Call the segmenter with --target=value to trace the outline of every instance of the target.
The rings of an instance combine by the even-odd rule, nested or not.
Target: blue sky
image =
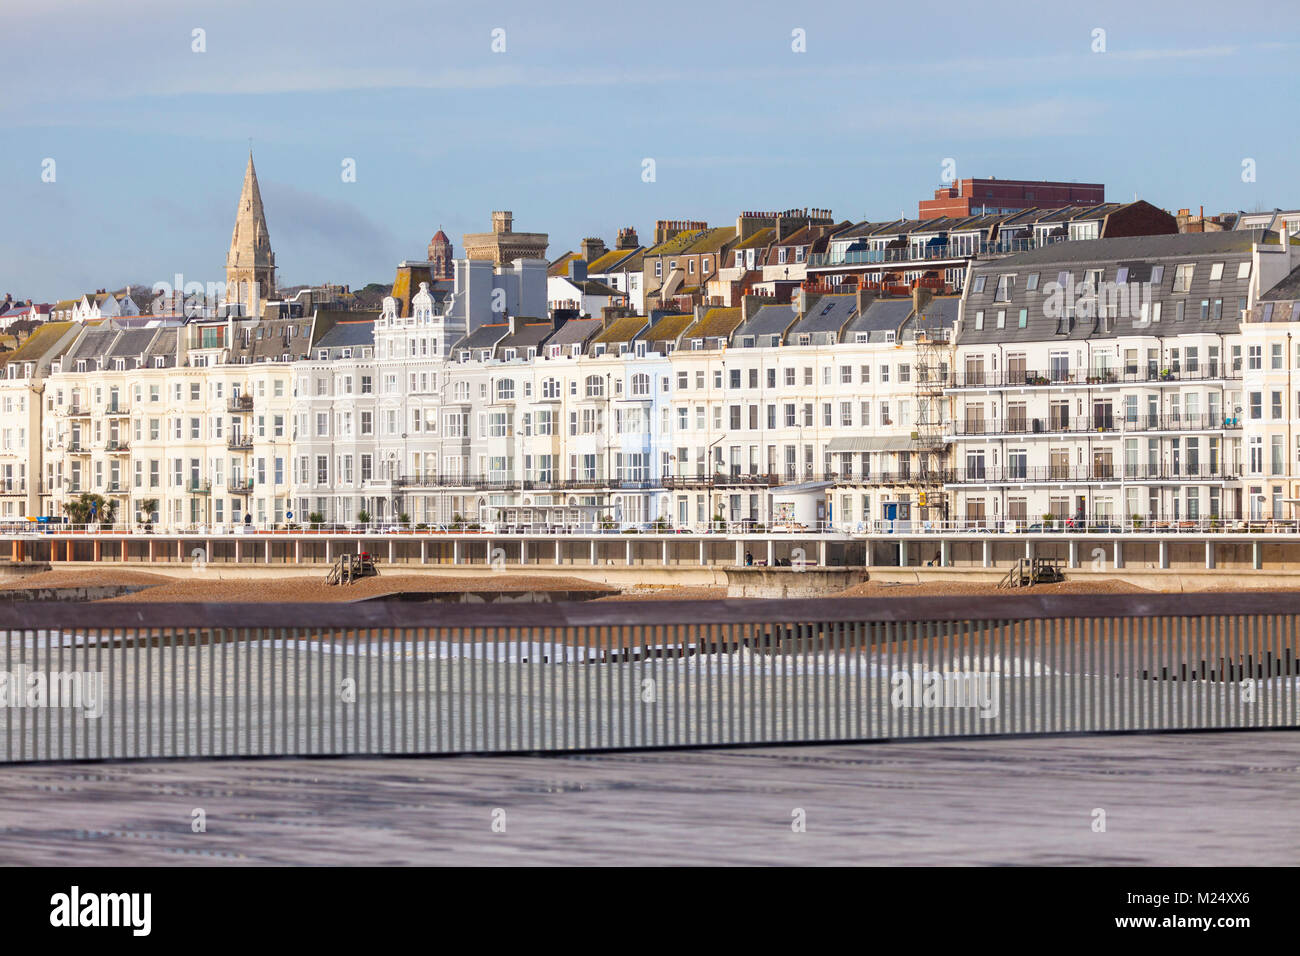
[[[552,258],[592,234],[612,242],[619,227],[632,225],[646,241],[657,218],[694,218],[725,225],[741,210],[821,205],[842,218],[893,218],[933,194],[944,158],[954,158],[958,175],[1105,182],[1109,199],[1142,198],[1169,209],[1204,206],[1209,211],[1300,206],[1296,164],[1300,9],[1288,3],[985,2],[969,4],[845,2],[684,4],[289,0],[6,0],[0,11],[6,65],[0,92],[0,291],[47,301],[103,286],[171,280],[220,281],[251,137],[282,283],[391,281],[397,260],[419,256],[440,224],[460,251],[461,233],[487,229],[491,209],[512,209],[519,230],[549,232]],[[642,182],[642,160],[655,159],[656,181]],[[1256,182],[1241,181],[1244,158],[1255,160]],[[356,162],[356,182],[342,182],[343,160]],[[205,30],[206,52],[192,51],[194,29]],[[792,50],[794,30],[805,31],[806,53]],[[40,178],[46,158],[55,160],[55,182]],[[1105,30],[1105,53],[1093,52],[1095,29]],[[505,30],[505,52],[491,51],[497,28]]]

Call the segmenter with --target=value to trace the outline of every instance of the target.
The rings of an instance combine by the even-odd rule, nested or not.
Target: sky
[[[732,224],[739,211],[821,206],[850,221],[914,216],[952,159],[956,176],[1103,182],[1110,200],[1142,198],[1162,208],[1219,211],[1300,207],[1300,181],[1296,177],[1300,6],[1287,2],[1012,2],[948,3],[823,0],[815,5],[717,0],[694,4],[401,0],[4,0],[0,12],[5,61],[0,86],[0,292],[45,302],[130,283],[221,281],[251,140],[281,284],[390,282],[401,259],[423,258],[431,234],[443,227],[460,255],[462,233],[489,230],[491,210],[511,209],[516,230],[549,233],[551,259],[595,235],[612,245],[619,228],[633,225],[646,243],[658,218]]]

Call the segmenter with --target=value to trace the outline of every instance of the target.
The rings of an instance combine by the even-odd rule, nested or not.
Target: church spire
[[[226,265],[227,301],[244,303],[249,315],[260,311],[258,302],[253,299],[252,292],[255,282],[258,297],[265,300],[274,294],[275,264],[256,172],[250,147],[249,156],[236,214],[236,218]]]

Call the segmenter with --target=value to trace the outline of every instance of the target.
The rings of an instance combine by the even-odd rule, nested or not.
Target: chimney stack
[[[606,251],[605,244],[603,240],[597,237],[588,237],[583,239],[580,246],[581,250],[581,258],[588,264],[594,261],[604,255]]]
[[[856,306],[858,314],[862,315],[875,299],[876,295],[865,288],[865,283],[860,283],[856,290]]]
[[[913,310],[917,315],[921,314],[926,307],[933,300],[933,294],[931,290],[917,286],[912,289],[912,296]]]

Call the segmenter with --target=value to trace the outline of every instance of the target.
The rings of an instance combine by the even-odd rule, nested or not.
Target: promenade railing
[[[1300,668],[1296,634],[1300,605],[1294,594],[1252,594],[1248,603],[1228,594],[1034,596],[815,600],[752,600],[436,605],[394,601],[336,604],[176,604],[0,605],[0,664],[7,675],[0,707],[0,761],[297,755],[502,753],[1091,732],[1297,727]]]

